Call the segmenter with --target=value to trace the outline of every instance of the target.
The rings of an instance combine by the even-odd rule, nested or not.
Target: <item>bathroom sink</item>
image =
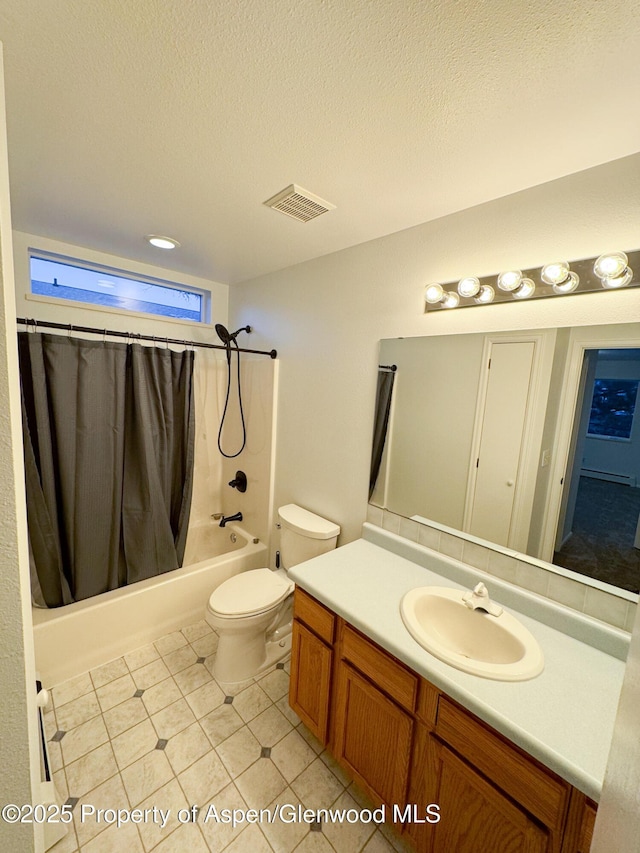
[[[409,632],[423,648],[446,663],[466,672],[489,679],[512,681],[528,680],[538,675],[544,667],[543,654],[536,639],[518,620],[490,601],[485,587],[480,583],[472,593],[445,587],[420,587],[405,593],[400,606],[402,619]]]

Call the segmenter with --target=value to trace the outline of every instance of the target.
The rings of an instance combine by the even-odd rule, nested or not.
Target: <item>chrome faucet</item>
[[[490,600],[488,590],[484,584],[481,582],[474,587],[473,591],[468,592],[463,595],[462,600],[468,608],[473,610],[480,609],[485,611],[490,615],[497,617],[502,614],[503,608],[495,604]]]
[[[242,521],[243,517],[241,512],[237,512],[237,513],[233,515],[228,517],[222,516],[220,522],[219,526],[223,528],[225,527],[227,523],[235,521]]]

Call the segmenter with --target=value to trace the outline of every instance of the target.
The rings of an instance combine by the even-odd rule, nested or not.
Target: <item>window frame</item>
[[[171,323],[188,324],[199,327],[211,325],[211,292],[205,289],[175,281],[83,259],[39,249],[35,247],[28,247],[29,288],[27,298],[61,306],[65,305],[117,314],[121,316],[131,316]],[[85,271],[132,281],[136,283],[153,285],[175,291],[196,295],[200,297],[200,319],[177,317],[119,306],[110,305],[82,299],[69,299],[64,297],[33,292],[32,259],[53,262]],[[88,294],[98,292],[87,290]]]
[[[587,427],[586,437],[592,439],[630,443],[632,439],[638,407],[638,402],[640,398],[640,380],[628,378],[598,377],[594,379],[593,390],[590,409],[589,420]],[[629,428],[629,434],[626,436],[603,433],[591,432],[590,430],[595,394],[596,396],[596,386],[599,381],[614,383],[624,383],[635,384],[635,396],[634,407]]]

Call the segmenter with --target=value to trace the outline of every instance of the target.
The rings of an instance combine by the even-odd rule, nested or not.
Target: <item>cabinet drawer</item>
[[[441,695],[439,702],[436,729],[437,736],[450,746],[502,790],[510,796],[551,829],[561,829],[568,802],[569,786],[516,747],[508,743],[478,720]]]
[[[345,624],[342,639],[342,656],[377,685],[404,708],[410,711],[415,709],[418,686],[418,677],[388,654]]]
[[[334,638],[336,618],[334,614],[302,589],[296,586],[294,596],[294,615],[323,640],[330,645],[334,643]]]

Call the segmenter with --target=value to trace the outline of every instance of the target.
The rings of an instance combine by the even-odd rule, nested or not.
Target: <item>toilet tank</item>
[[[293,503],[279,508],[278,514],[281,531],[280,540],[280,548],[281,562],[286,570],[298,564],[334,549],[340,532],[339,526]]]

